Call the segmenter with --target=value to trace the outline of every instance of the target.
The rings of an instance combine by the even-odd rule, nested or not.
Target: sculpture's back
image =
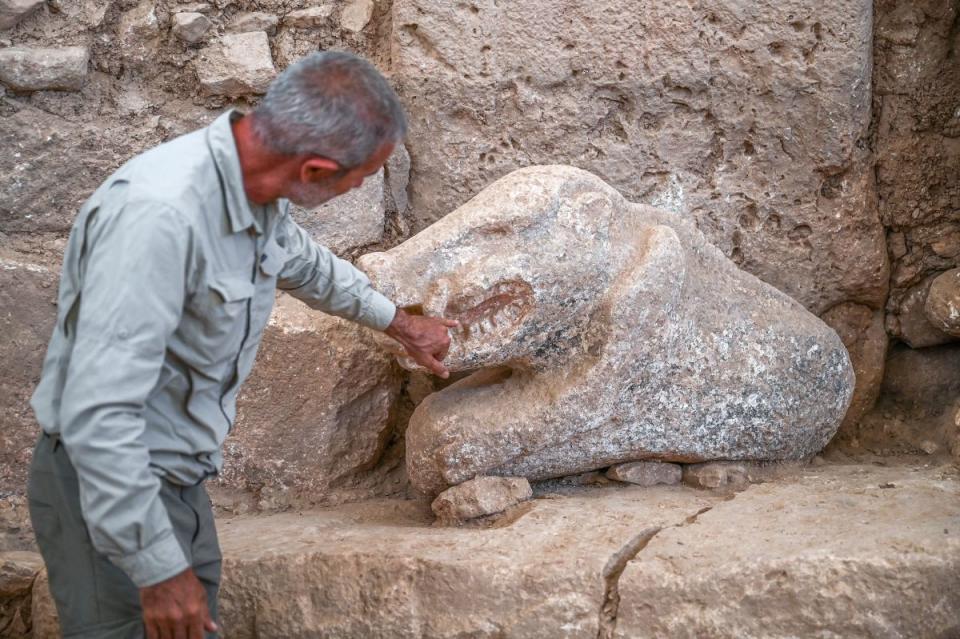
[[[453,371],[487,368],[427,398],[414,413],[407,431],[407,463],[412,483],[424,492],[435,493],[480,474],[523,476],[536,479],[585,471],[628,460],[795,459],[815,454],[836,431],[853,391],[853,374],[845,349],[834,332],[793,300],[734,266],[688,222],[664,211],[628,202],[594,175],[569,167],[531,167],[511,173],[433,226],[387,253],[367,256],[360,263],[377,285],[402,305],[460,318],[465,327],[455,335],[448,363]]]

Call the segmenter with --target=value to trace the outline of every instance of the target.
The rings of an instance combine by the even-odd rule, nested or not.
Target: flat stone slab
[[[232,639],[330,637],[532,638],[743,637],[953,637],[960,628],[960,475],[955,466],[826,465],[749,487],[732,498],[683,486],[572,488],[561,493],[541,493],[524,515],[508,517],[489,529],[435,528],[426,502],[384,500],[315,511],[218,521],[225,562],[221,606],[224,635]],[[34,612],[45,610],[44,595],[34,598]],[[49,627],[48,619],[35,619],[35,629]]]

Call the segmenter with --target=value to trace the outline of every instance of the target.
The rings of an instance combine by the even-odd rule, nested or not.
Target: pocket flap
[[[209,287],[218,293],[224,302],[232,302],[244,300],[253,296],[255,288],[253,283],[244,277],[233,274],[229,275],[219,275],[214,277],[210,282]]]
[[[276,276],[280,273],[288,257],[285,249],[279,245],[274,237],[271,237],[265,245],[261,255],[260,268],[263,273],[271,277]]]

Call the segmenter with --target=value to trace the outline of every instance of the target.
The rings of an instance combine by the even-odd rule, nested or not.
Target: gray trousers
[[[75,470],[59,438],[42,434],[34,451],[28,486],[29,510],[37,542],[47,568],[51,593],[55,601],[64,638],[139,639],[145,636],[138,589],[127,575],[94,549],[81,513],[78,482]],[[206,591],[211,617],[217,622],[217,595],[220,581],[221,557],[210,500],[203,485],[184,487],[162,480],[161,497],[166,507],[177,538],[189,562]]]

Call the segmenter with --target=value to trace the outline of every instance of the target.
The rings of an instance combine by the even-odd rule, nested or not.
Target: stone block
[[[0,0],[0,31],[10,29],[23,19],[44,5],[44,0]]]
[[[207,17],[200,13],[192,12],[180,12],[175,14],[174,13],[172,31],[177,37],[189,44],[193,44],[202,40],[212,26],[212,22]]]
[[[263,12],[245,12],[237,15],[230,24],[228,28],[229,32],[250,32],[261,31],[265,32],[269,35],[275,35],[277,29],[278,19],[275,15]]]
[[[651,486],[659,484],[671,485],[680,483],[682,476],[682,467],[677,464],[639,461],[613,466],[607,471],[606,476],[612,480],[644,486]]]
[[[196,63],[196,71],[202,88],[205,94],[235,97],[252,94],[264,94],[276,74],[272,58],[267,34],[262,31],[227,34],[221,37],[220,41],[205,48]]]
[[[344,6],[341,12],[341,25],[347,32],[357,33],[361,32],[371,20],[374,7],[374,0],[349,0]]]
[[[0,49],[0,82],[15,91],[29,92],[44,90],[78,91],[82,88],[87,75],[88,49],[83,46],[73,46],[49,48],[16,46]]]
[[[479,476],[448,489],[435,498],[431,505],[432,510],[442,524],[451,525],[489,515],[500,513],[515,505],[532,497],[532,488],[525,478]]]
[[[396,0],[393,4],[392,74],[411,117],[408,145],[417,165],[410,190],[417,232],[466,201],[491,182],[517,168],[538,164],[571,164],[594,172],[630,199],[670,210],[696,223],[720,249],[742,267],[795,298],[816,315],[847,300],[877,308],[884,303],[889,279],[884,231],[877,217],[873,163],[866,144],[871,111],[872,1],[846,0],[825,6],[814,0],[746,2],[731,0],[708,4],[565,0],[553,3],[545,16],[542,0],[501,3],[445,3],[432,0]]]
[[[57,276],[45,267],[21,261],[0,257],[0,331],[5,337],[0,343],[0,367],[4,372],[0,382],[0,409],[3,415],[3,427],[0,431],[0,483],[5,497],[24,494],[29,464],[39,432],[29,401],[40,375],[43,360],[56,317]]]
[[[914,348],[925,348],[955,341],[956,336],[942,330],[940,325],[930,319],[926,311],[926,306],[932,284],[936,278],[935,274],[929,276],[919,283],[903,291],[901,295],[891,298],[888,307],[894,307],[894,314],[890,316],[893,335]]]
[[[238,420],[224,447],[226,463],[219,484],[254,494],[259,507],[266,509],[325,502],[331,487],[345,487],[378,462],[393,428],[393,415],[400,388],[400,375],[390,356],[376,345],[370,332],[356,325],[315,311],[290,296],[279,296],[252,373],[238,399]]]
[[[376,174],[365,179],[362,186],[343,194],[313,210],[306,210],[293,205],[291,213],[295,221],[310,233],[311,237],[337,254],[345,254],[367,245],[378,243],[383,239],[385,220],[385,212],[384,173],[382,169]]]
[[[31,637],[32,616],[31,601],[35,579],[43,567],[43,561],[39,554],[32,552],[15,551],[0,553],[0,637]]]
[[[445,363],[452,372],[481,370],[427,397],[415,410],[406,433],[407,470],[415,487],[432,495],[477,475],[520,476],[533,480],[569,475],[636,460],[691,462],[718,459],[802,459],[817,453],[835,433],[853,393],[854,377],[846,349],[835,332],[791,298],[736,267],[689,222],[669,212],[629,202],[594,175],[568,166],[522,168],[498,181],[456,211],[388,252],[366,254],[357,261],[377,287],[400,306],[429,315],[460,319]]]
[[[929,322],[939,330],[954,337],[960,337],[960,267],[940,274],[932,280],[924,305],[924,312]]]
[[[151,69],[155,68],[160,36],[160,25],[156,10],[154,0],[143,0],[124,12],[120,17],[117,29],[118,54],[125,67],[138,70]]]

